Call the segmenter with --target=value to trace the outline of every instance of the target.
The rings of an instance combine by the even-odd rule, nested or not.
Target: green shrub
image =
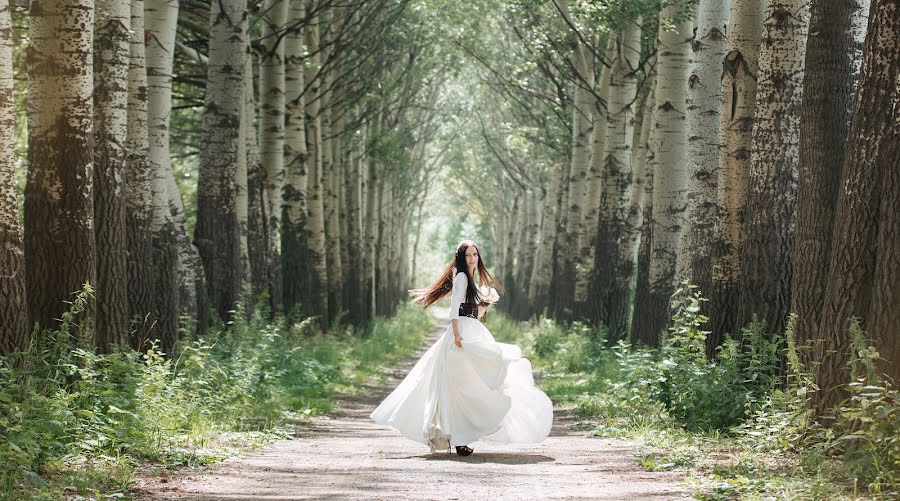
[[[373,320],[368,337],[365,330],[342,328],[320,333],[316,322],[307,320],[288,326],[282,318],[270,324],[261,310],[235,318],[229,328],[219,325],[201,337],[178,344],[176,358],[168,357],[154,346],[143,353],[128,350],[101,355],[77,346],[92,335],[75,321],[92,296],[89,288],[78,295],[57,330],[38,333],[28,351],[0,358],[0,497],[21,498],[25,492],[58,499],[60,482],[78,487],[81,494],[123,490],[139,457],[167,465],[212,463],[237,453],[240,447],[254,446],[284,435],[279,429],[293,418],[303,418],[328,410],[336,392],[354,388],[380,374],[383,367],[415,350],[431,329],[433,319],[419,308],[401,305],[394,318]]]

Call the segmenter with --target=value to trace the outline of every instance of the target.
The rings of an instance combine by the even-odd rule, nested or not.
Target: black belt
[[[473,303],[462,303],[459,308],[458,313],[461,316],[469,317],[477,320],[478,318],[477,304]]]

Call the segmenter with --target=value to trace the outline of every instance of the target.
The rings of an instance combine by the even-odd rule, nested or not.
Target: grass
[[[642,446],[636,463],[650,471],[680,471],[698,499],[891,499],[898,494],[896,482],[898,438],[892,429],[871,431],[866,437],[871,450],[861,456],[867,467],[857,467],[853,449],[841,445],[841,438],[864,432],[868,417],[896,416],[895,389],[884,385],[862,387],[879,388],[858,405],[849,402],[839,414],[856,423],[832,430],[832,436],[805,419],[795,402],[782,392],[778,380],[768,381],[777,347],[760,340],[742,350],[724,347],[725,360],[713,363],[698,355],[694,348],[702,348],[702,318],[681,318],[665,347],[660,350],[636,349],[624,343],[607,348],[603,330],[576,323],[564,327],[545,317],[529,322],[515,322],[497,313],[486,322],[497,340],[517,344],[531,361],[542,388],[558,406],[572,410],[581,420],[575,425],[600,437],[631,439]],[[737,412],[722,412],[716,404],[737,406]],[[737,392],[740,398],[719,396],[720,391]],[[706,416],[704,423],[731,423],[717,426],[695,426]],[[760,385],[748,384],[748,379],[763,380]],[[759,332],[745,332],[745,338],[757,336]],[[874,473],[873,457],[880,469]],[[685,310],[695,304],[687,300]],[[675,395],[685,395],[674,402]]]
[[[296,423],[330,411],[336,396],[382,380],[385,369],[418,349],[434,325],[434,318],[419,308],[404,304],[391,319],[374,319],[364,330],[339,325],[321,333],[313,320],[290,325],[281,319],[269,323],[261,311],[235,321],[229,328],[213,327],[206,335],[181,343],[174,358],[153,349],[140,353],[128,350],[103,355],[72,346],[71,335],[79,330],[72,322],[64,323],[62,329],[38,336],[30,350],[0,360],[0,499],[52,499],[84,497],[99,499],[124,496],[138,468],[162,471],[176,466],[211,464],[292,435]],[[77,318],[77,309],[90,300],[89,291],[76,301],[68,320]]]

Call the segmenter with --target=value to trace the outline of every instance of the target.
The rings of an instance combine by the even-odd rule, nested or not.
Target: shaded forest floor
[[[431,334],[421,350],[389,371],[384,382],[338,399],[331,415],[298,423],[294,438],[276,442],[252,454],[203,468],[166,471],[161,475],[148,471],[138,473],[129,494],[138,500],[167,499],[514,499],[539,498],[590,499],[668,499],[689,497],[689,490],[678,484],[685,472],[648,471],[639,464],[639,458],[647,457],[648,450],[637,442],[612,438],[597,438],[579,428],[570,410],[557,407],[552,435],[541,444],[525,445],[474,443],[475,455],[465,458],[443,452],[429,454],[425,447],[371,421],[367,415],[403,378],[426,348],[437,339],[446,327],[445,319]]]

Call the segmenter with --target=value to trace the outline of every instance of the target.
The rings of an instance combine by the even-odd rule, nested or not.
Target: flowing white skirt
[[[459,324],[463,348],[457,348],[453,341],[452,326],[431,346],[400,384],[370,415],[379,424],[394,428],[407,438],[428,445],[432,451],[472,443],[479,440],[513,443],[531,443],[543,441],[550,432],[553,416],[552,402],[534,383],[530,361],[522,357],[520,348],[514,345],[496,342],[490,332],[480,321],[467,317],[460,317]]]

